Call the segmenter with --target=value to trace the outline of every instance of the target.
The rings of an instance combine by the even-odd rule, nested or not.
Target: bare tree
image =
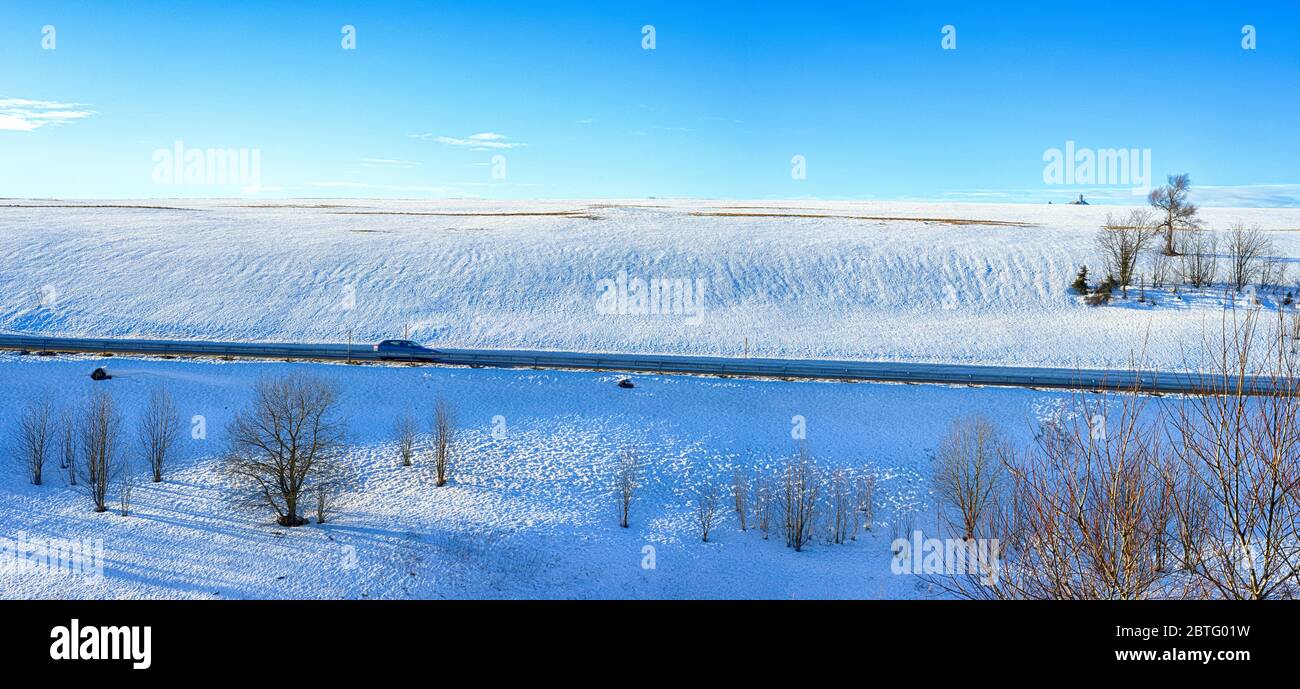
[[[759,474],[752,482],[752,507],[754,523],[761,533],[764,540],[769,539],[773,507],[772,484],[770,477],[765,474]]]
[[[828,503],[827,540],[833,544],[843,544],[856,535],[857,521],[852,480],[847,470],[842,467],[831,470],[827,486]]]
[[[343,422],[336,417],[337,393],[333,385],[319,378],[305,374],[297,373],[278,378],[261,380],[256,386],[255,398],[250,407],[238,413],[229,425],[230,448],[225,460],[227,470],[240,487],[246,489],[251,503],[272,508],[281,526],[297,526],[307,522],[300,514],[305,489],[315,477],[327,475],[345,452]]]
[[[121,436],[122,417],[112,396],[101,389],[95,389],[92,393],[84,411],[81,424],[79,446],[82,452],[81,477],[91,497],[95,512],[106,512],[108,490],[119,469],[119,463],[122,457]]]
[[[77,438],[78,432],[76,419],[71,408],[64,408],[59,415],[59,426],[58,431],[60,462],[60,466],[66,473],[68,484],[72,486],[77,486],[77,459],[78,451]]]
[[[119,514],[124,517],[130,515],[134,488],[137,480],[133,469],[133,463],[129,454],[124,454],[121,461],[121,465],[118,470]]]
[[[777,498],[786,544],[799,552],[809,543],[813,535],[821,486],[820,471],[806,446],[801,444],[796,454],[788,458],[781,469],[779,490]]]
[[[1173,513],[1173,529],[1177,548],[1174,559],[1182,570],[1188,572],[1194,571],[1203,564],[1201,550],[1209,537],[1210,503],[1203,478],[1193,475],[1201,469],[1179,459],[1166,465],[1165,478],[1172,499],[1169,503]]]
[[[1176,230],[1190,229],[1198,226],[1196,215],[1199,209],[1188,201],[1188,193],[1190,189],[1190,177],[1185,174],[1169,176],[1167,185],[1153,190],[1148,195],[1149,204],[1160,211],[1162,216],[1157,225],[1157,229],[1165,235],[1164,254],[1171,256],[1177,254],[1175,235]]]
[[[708,542],[709,536],[714,530],[721,518],[723,509],[722,505],[723,497],[717,477],[711,473],[695,480],[693,500],[697,525],[703,542]]]
[[[635,493],[639,486],[641,469],[638,455],[630,449],[624,449],[620,456],[616,470],[615,487],[618,500],[618,506],[621,528],[628,528],[629,522],[630,509]]]
[[[1128,216],[1121,218],[1108,214],[1104,225],[1097,234],[1096,243],[1103,256],[1106,270],[1118,280],[1123,296],[1127,299],[1127,289],[1135,280],[1138,259],[1156,234],[1150,211],[1138,209],[1130,212]]]
[[[436,477],[435,487],[442,487],[446,484],[450,474],[453,457],[454,413],[444,399],[437,399],[431,431],[434,456],[434,466]]]
[[[741,532],[747,531],[747,519],[749,508],[750,485],[751,481],[750,474],[747,469],[738,468],[733,472],[732,491],[733,503],[738,519]]]
[[[180,424],[176,408],[170,395],[164,388],[159,387],[153,390],[139,426],[139,442],[154,482],[162,482],[165,469],[180,432]]]
[[[1259,599],[1300,596],[1300,552],[1296,548],[1300,510],[1300,381],[1296,354],[1285,343],[1286,325],[1279,312],[1275,329],[1260,328],[1258,312],[1246,311],[1244,316],[1226,316],[1220,341],[1201,348],[1210,360],[1200,385],[1222,393],[1185,398],[1175,407],[1173,449],[1187,467],[1190,495],[1178,509],[1179,515],[1190,514],[1192,523],[1180,527],[1189,531],[1199,530],[1196,520],[1204,520],[1205,539],[1194,560],[1183,565],[1221,597]]]
[[[404,414],[395,421],[394,431],[397,441],[398,451],[402,466],[411,467],[414,454],[417,435],[417,425],[414,417],[409,414]]]
[[[1150,266],[1150,282],[1152,287],[1157,289],[1165,287],[1175,277],[1176,267],[1170,257],[1166,256],[1162,251],[1148,251]]]
[[[1233,287],[1239,292],[1262,276],[1265,266],[1265,260],[1273,253],[1272,242],[1258,226],[1248,228],[1239,222],[1229,230],[1227,245],[1229,263],[1228,278]]]
[[[335,460],[321,465],[321,470],[315,473],[309,480],[306,490],[313,496],[315,504],[315,515],[317,524],[324,524],[329,521],[341,505],[342,499],[355,482],[355,471],[345,458],[341,456]]]
[[[996,425],[985,417],[975,416],[954,421],[936,453],[935,462],[934,489],[947,517],[952,525],[959,530],[965,540],[974,539],[977,529],[988,517],[1001,496],[1004,476],[1004,461],[1008,454],[1008,446]]]
[[[856,485],[856,509],[862,521],[863,528],[867,531],[871,531],[874,525],[874,510],[876,479],[875,475],[871,473],[865,473],[857,478]]]
[[[1261,290],[1271,288],[1277,289],[1287,284],[1288,272],[1288,265],[1284,259],[1274,254],[1268,254],[1261,259],[1258,274],[1258,283]]]
[[[16,445],[30,481],[35,485],[42,485],[44,465],[53,450],[55,429],[51,418],[52,414],[49,401],[45,399],[30,402],[19,418],[16,435]]]
[[[1159,525],[1168,522],[1160,512],[1159,497],[1163,481],[1157,469],[1160,437],[1143,419],[1143,399],[1133,392],[1122,393],[1117,404],[1108,396],[1095,401],[1077,396],[1073,416],[1054,432],[1042,434],[1036,449],[1007,461],[1010,496],[988,529],[1014,544],[993,572],[981,571],[979,578],[958,576],[943,580],[955,593],[969,597],[1048,599],[1142,599],[1172,594],[1160,585],[1163,574],[1156,568],[1156,543],[1164,537]]]
[[[1200,228],[1188,228],[1183,232],[1181,258],[1183,280],[1193,287],[1200,288],[1212,284],[1216,279],[1218,272],[1218,237],[1216,232]]]

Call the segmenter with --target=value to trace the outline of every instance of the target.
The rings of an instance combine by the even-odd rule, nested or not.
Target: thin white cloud
[[[0,98],[0,131],[32,131],[46,125],[59,124],[90,117],[95,113],[78,104],[15,98]]]
[[[480,151],[485,150],[497,150],[518,148],[529,145],[522,142],[509,141],[507,136],[494,132],[482,132],[463,137],[455,137],[425,133],[409,135],[409,138],[428,140],[433,140],[446,145]]]
[[[414,161],[395,159],[373,158],[362,158],[361,163],[363,167],[376,167],[406,169],[413,168],[420,165],[418,161]]]

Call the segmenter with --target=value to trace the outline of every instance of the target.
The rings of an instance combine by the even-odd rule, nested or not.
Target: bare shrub
[[[42,485],[44,467],[49,456],[53,452],[55,429],[50,404],[46,399],[30,402],[20,416],[17,425],[15,443],[18,455],[32,484]]]
[[[1066,599],[1141,599],[1165,595],[1153,555],[1164,536],[1161,526],[1167,521],[1159,503],[1163,481],[1157,469],[1160,436],[1142,421],[1143,400],[1135,394],[1125,392],[1118,401],[1119,410],[1112,410],[1109,397],[1094,403],[1080,396],[1074,405],[1077,416],[1056,434],[1042,438],[1037,449],[1008,464],[1014,508],[998,512],[1012,521],[993,524],[994,533],[1018,533],[1018,551],[1004,563],[994,584],[979,586],[977,595],[1001,598]]]
[[[1198,288],[1208,286],[1216,280],[1218,273],[1218,237],[1216,232],[1200,228],[1189,228],[1182,234],[1181,269],[1183,281],[1193,287]]]
[[[805,444],[800,446],[797,452],[786,460],[780,470],[778,492],[776,496],[787,547],[792,547],[798,553],[811,541],[816,523],[817,508],[821,487],[820,471]]]
[[[1108,214],[1105,223],[1096,236],[1096,244],[1103,256],[1105,267],[1109,274],[1115,276],[1122,291],[1123,298],[1127,298],[1127,289],[1135,280],[1138,260],[1156,233],[1149,211],[1138,209],[1121,218]]]
[[[621,528],[628,528],[629,524],[630,507],[633,501],[635,493],[640,484],[640,474],[641,470],[639,457],[635,452],[626,448],[621,454],[617,465],[615,481],[615,489],[618,500],[618,510]]]
[[[773,483],[771,478],[765,474],[759,474],[753,481],[752,491],[753,495],[752,503],[753,519],[764,540],[769,539],[773,509]]]
[[[1265,269],[1265,261],[1273,252],[1272,242],[1258,226],[1248,228],[1243,224],[1237,223],[1229,231],[1227,241],[1228,265],[1228,282],[1239,292],[1262,276]]]
[[[723,492],[719,485],[720,481],[714,476],[710,474],[699,478],[695,483],[693,503],[697,525],[703,542],[708,542],[710,534],[714,531],[722,516],[723,510],[722,504],[723,498]]]
[[[1150,276],[1151,286],[1157,289],[1165,287],[1174,277],[1173,274],[1175,270],[1173,261],[1161,251],[1157,250],[1153,250],[1149,252]]]
[[[1258,274],[1258,283],[1261,290],[1271,288],[1276,290],[1286,284],[1288,276],[1288,264],[1281,258],[1275,255],[1265,255],[1260,261]]]
[[[314,510],[317,524],[324,524],[330,521],[342,503],[342,499],[355,482],[355,471],[343,455],[335,460],[321,465],[321,470],[309,479],[307,490],[314,498]]]
[[[119,515],[125,517],[130,515],[134,488],[137,480],[133,468],[133,463],[129,454],[123,456],[118,472]]]
[[[59,443],[60,468],[65,471],[69,485],[78,486],[77,479],[78,471],[77,466],[78,446],[77,441],[78,431],[76,419],[71,408],[65,408],[60,412],[57,432]]]
[[[453,440],[455,428],[454,412],[444,399],[437,399],[431,431],[434,460],[434,467],[436,479],[435,486],[440,487],[445,486],[450,476],[453,460]]]
[[[147,464],[151,471],[153,482],[162,482],[165,468],[180,432],[179,420],[176,408],[170,395],[164,388],[156,388],[152,392],[139,426],[139,441]]]
[[[890,522],[890,538],[891,544],[895,544],[899,541],[909,541],[916,530],[916,513],[914,509],[901,508],[895,512]],[[896,548],[895,555],[899,552]]]
[[[732,489],[733,504],[738,518],[739,527],[742,532],[747,530],[747,520],[749,509],[750,486],[751,480],[748,470],[738,468],[733,472]]]
[[[305,487],[319,476],[328,476],[345,451],[343,422],[336,417],[337,393],[333,385],[319,378],[305,374],[292,374],[280,378],[264,379],[257,384],[254,399],[249,408],[237,413],[228,429],[230,447],[225,459],[226,469],[239,487],[245,489],[250,503],[271,508],[281,526],[297,526],[307,522],[300,514]]]
[[[1201,548],[1210,536],[1209,530],[1210,516],[1210,502],[1203,478],[1192,475],[1200,469],[1179,460],[1170,465],[1166,471],[1166,479],[1170,485],[1172,498],[1170,505],[1173,511],[1173,529],[1176,546],[1175,559],[1182,571],[1191,572],[1202,565]]]
[[[833,544],[845,544],[851,536],[856,536],[857,522],[852,480],[844,468],[836,468],[830,472],[827,488],[828,497],[827,540]]]
[[[1300,552],[1296,551],[1297,523],[1300,518],[1300,387],[1296,355],[1285,343],[1285,321],[1279,312],[1275,330],[1260,329],[1258,312],[1249,311],[1225,321],[1220,341],[1203,348],[1210,360],[1201,386],[1219,388],[1223,393],[1185,398],[1174,409],[1173,451],[1186,466],[1190,493],[1177,493],[1185,503],[1178,508],[1188,532],[1200,530],[1199,520],[1205,519],[1204,538],[1195,561],[1183,564],[1221,598],[1261,599],[1296,596],[1300,589]],[[1202,513],[1202,500],[1210,506]]]
[[[394,427],[394,434],[396,438],[399,457],[402,465],[407,467],[412,466],[417,435],[417,425],[413,416],[407,414],[398,418]]]
[[[974,539],[978,526],[987,519],[1000,498],[1004,485],[1004,461],[1008,454],[1008,446],[997,426],[987,418],[975,416],[954,420],[935,457],[934,489],[942,508],[942,514],[965,540]]]
[[[91,395],[83,412],[79,434],[79,447],[82,451],[81,476],[82,483],[86,486],[96,512],[107,511],[107,498],[109,486],[119,470],[122,449],[121,433],[122,417],[112,396],[101,389],[96,389]]]
[[[863,529],[870,532],[874,526],[875,516],[874,506],[875,500],[876,478],[874,474],[867,473],[858,477],[856,481],[856,509],[860,516]]]

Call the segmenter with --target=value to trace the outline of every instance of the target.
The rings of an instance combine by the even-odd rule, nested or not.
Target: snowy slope
[[[891,574],[891,524],[907,520],[931,534],[934,518],[928,486],[930,454],[951,417],[979,412],[999,419],[1015,442],[1025,443],[1036,420],[1058,414],[1069,395],[1021,390],[873,384],[758,382],[670,376],[638,377],[635,390],[619,389],[606,374],[311,364],[194,362],[68,357],[46,359],[0,353],[0,375],[7,393],[0,405],[0,448],[7,456],[19,401],[50,393],[58,404],[71,404],[87,393],[90,368],[106,364],[116,377],[105,383],[132,422],[155,385],[169,388],[187,425],[178,462],[162,484],[141,483],[136,489],[134,515],[93,514],[86,494],[66,485],[52,466],[42,487],[28,485],[15,461],[0,465],[0,536],[11,545],[19,538],[103,539],[107,562],[103,580],[0,572],[0,597],[392,598],[537,597],[547,598],[810,597],[908,598],[935,595],[914,577]],[[235,507],[217,466],[227,420],[248,401],[254,380],[292,370],[307,370],[338,382],[361,480],[333,524],[286,529],[274,525],[269,514]],[[794,414],[806,418],[808,445],[825,465],[869,468],[879,476],[875,530],[844,546],[816,544],[801,554],[739,528],[730,510],[708,544],[699,542],[685,485],[698,472],[767,465],[794,448],[790,433]],[[437,395],[454,401],[467,457],[446,488],[434,488],[422,447],[415,467],[401,468],[389,443],[393,417],[409,406],[427,412]],[[624,447],[635,447],[647,464],[646,481],[633,506],[631,529],[617,527],[612,479],[616,455]],[[199,414],[207,420],[207,439],[191,439],[188,420]],[[656,568],[642,568],[646,545],[655,547]]]
[[[1125,366],[1139,349],[1154,366],[1181,364],[1179,347],[1221,321],[1221,299],[1164,300],[1156,307],[1087,308],[1066,290],[1079,264],[1099,265],[1092,239],[1109,208],[1099,206],[812,202],[538,202],[308,201],[244,204],[229,199],[80,203],[26,200],[0,203],[0,329],[53,334],[263,340],[364,341],[402,334],[445,346],[531,348],[606,351],[821,357],[1074,366]],[[706,289],[699,323],[679,313],[664,316],[601,312],[602,280],[616,280],[620,272],[631,278],[702,281]],[[1205,209],[1203,219],[1218,229],[1239,221],[1265,227],[1290,262],[1300,255],[1300,209]]]

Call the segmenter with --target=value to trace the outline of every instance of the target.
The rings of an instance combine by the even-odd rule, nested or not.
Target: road
[[[551,351],[452,349],[439,349],[434,357],[405,359],[443,365],[598,370],[644,373],[698,374],[724,376],[975,385],[1092,390],[1137,390],[1149,393],[1181,393],[1200,394],[1221,391],[1224,382],[1196,373],[1085,369],[857,361],[715,357],[651,354],[609,354]],[[71,338],[0,334],[0,349],[63,352],[226,357],[375,361],[381,359],[369,344],[279,343],[226,342],[173,340]],[[1246,378],[1246,390],[1259,393],[1272,389],[1264,379]]]

